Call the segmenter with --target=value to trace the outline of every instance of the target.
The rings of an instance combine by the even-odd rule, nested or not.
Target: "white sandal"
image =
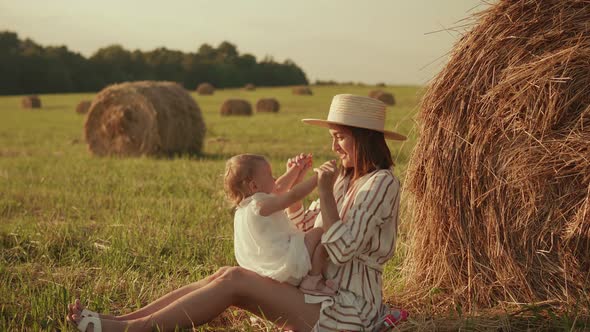
[[[83,309],[81,313],[81,317],[91,317],[100,318],[99,314],[98,313],[87,309]]]
[[[79,322],[77,326],[78,330],[82,332],[86,332],[88,325],[89,324],[93,324],[93,326],[94,332],[102,332],[101,322],[99,318],[95,317],[88,316],[84,317],[83,317],[81,321]]]

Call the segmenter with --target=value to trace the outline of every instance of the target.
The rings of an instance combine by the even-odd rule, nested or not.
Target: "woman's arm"
[[[317,199],[310,204],[306,211],[302,205],[296,210],[291,210],[291,206],[287,211],[288,216],[292,223],[301,231],[306,232],[314,227],[315,221],[321,210],[320,208],[319,199]]]
[[[324,214],[325,206],[322,200],[322,218],[329,218],[330,226],[325,226],[325,232],[322,238],[322,243],[326,249],[332,262],[337,265],[344,264],[355,256],[371,239],[385,221],[384,216],[390,216],[398,213],[399,199],[399,183],[390,172],[381,172],[370,179],[356,195],[352,205],[340,221],[339,215]]]
[[[321,205],[321,214],[323,223],[322,228],[326,231],[335,223],[339,220],[339,215],[333,191],[335,180],[337,176],[336,174],[337,170],[335,161],[330,161],[320,166],[316,171],[318,174],[318,188]]]

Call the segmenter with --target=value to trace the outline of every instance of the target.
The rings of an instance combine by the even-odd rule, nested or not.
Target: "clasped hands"
[[[330,160],[318,167],[313,169],[317,177],[318,190],[321,192],[332,192],[334,183],[337,177],[337,172],[338,168],[335,160]],[[300,154],[288,159],[286,165],[287,171],[293,171],[293,167],[299,172],[297,176],[294,184],[301,182],[305,176],[308,170],[312,168],[313,157],[311,153],[307,154],[301,153]]]

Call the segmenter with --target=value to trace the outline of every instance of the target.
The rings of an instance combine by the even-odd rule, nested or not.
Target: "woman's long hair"
[[[351,130],[352,137],[354,138],[353,153],[354,151],[354,167],[341,170],[346,175],[352,175],[352,181],[353,181],[369,173],[379,169],[391,169],[394,165],[389,148],[385,140],[383,133],[368,129],[347,126],[343,126]]]

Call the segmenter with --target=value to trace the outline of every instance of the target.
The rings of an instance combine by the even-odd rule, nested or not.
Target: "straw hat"
[[[327,120],[315,119],[302,119],[302,122],[312,125],[329,128],[330,124],[343,125],[368,129],[377,131],[383,133],[386,139],[397,140],[401,141],[406,140],[406,136],[390,131],[384,129],[386,112],[385,114],[386,105],[382,102],[373,98],[348,94],[340,94],[333,97]]]

